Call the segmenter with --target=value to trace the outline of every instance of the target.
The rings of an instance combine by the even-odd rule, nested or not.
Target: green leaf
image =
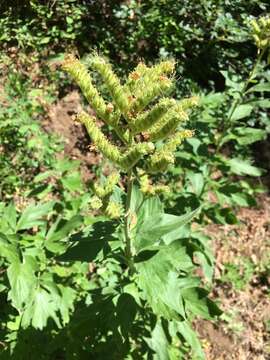
[[[270,100],[266,99],[259,99],[261,100],[257,100],[249,102],[249,104],[251,104],[253,106],[257,106],[261,108],[270,108]]]
[[[34,179],[34,183],[42,182],[43,181],[52,176],[56,176],[57,174],[55,170],[49,170],[38,174]]]
[[[196,260],[199,260],[200,265],[203,271],[203,273],[206,279],[210,282],[212,281],[213,276],[214,272],[214,268],[213,264],[209,261],[209,259],[203,252],[199,251],[196,251],[193,253],[196,258]]]
[[[251,114],[253,108],[252,106],[247,104],[243,104],[236,107],[235,111],[234,111],[232,116],[231,119],[233,121],[239,120],[248,116]]]
[[[234,159],[227,160],[227,162],[230,167],[231,171],[235,174],[240,175],[259,176],[262,174],[262,171],[258,168],[251,165],[248,160],[243,160],[239,158],[232,158]]]
[[[123,336],[127,336],[129,330],[133,324],[136,316],[137,310],[138,308],[135,300],[134,297],[127,293],[123,293],[118,297],[116,309],[117,315],[117,321],[119,321],[121,332]]]
[[[201,207],[198,207],[198,208],[192,211],[180,216],[177,216],[168,214],[164,214],[162,221],[167,225],[160,229],[163,231],[164,235],[162,235],[162,240],[167,244],[168,244],[175,240],[179,239],[181,232],[185,225],[189,224],[194,217],[198,215],[201,210]]]
[[[172,272],[170,277],[169,273],[169,269],[162,269],[152,265],[153,263],[150,264],[146,263],[144,265],[140,264],[139,269],[139,277],[138,284],[143,292],[143,296],[150,306],[152,310],[156,315],[160,315],[168,319],[172,319],[179,320],[179,314],[185,319],[185,313],[183,304],[178,285],[175,277]]]
[[[248,127],[237,127],[239,128],[235,128],[234,131],[236,135],[236,137],[235,137],[237,141],[240,145],[249,145],[255,142],[260,141],[266,138],[267,135],[265,130]]]
[[[187,176],[191,183],[191,192],[193,192],[198,196],[200,196],[202,192],[204,185],[204,178],[202,174],[200,173],[195,173],[191,172],[187,174],[189,175]],[[189,192],[189,189],[188,190]]]
[[[72,24],[74,21],[72,17],[70,16],[66,16],[66,20],[68,24]]]
[[[242,207],[255,206],[256,204],[256,199],[249,194],[241,193],[235,193],[230,195],[234,203]]]
[[[267,83],[260,83],[254,86],[249,89],[248,90],[246,93],[255,92],[269,92],[270,90],[270,82],[265,82]]]
[[[4,215],[7,220],[7,221],[10,226],[11,230],[15,232],[16,230],[16,224],[17,216],[16,209],[13,202],[12,202],[6,207]]]
[[[266,138],[267,134],[266,130],[261,129],[257,129],[250,127],[246,127],[242,126],[244,127],[237,127],[230,132],[224,137],[223,138],[221,144],[222,145],[231,140],[235,140],[238,144],[243,145],[249,145],[255,142],[260,141]]]
[[[57,312],[57,305],[52,296],[45,290],[41,288],[37,288],[32,296],[28,300],[28,305],[22,316],[22,327],[25,328],[31,325],[35,328],[42,330],[47,324],[48,318],[52,317],[60,328],[60,326],[56,312]]]
[[[49,37],[42,37],[44,38],[40,39],[39,44],[48,44],[50,42],[51,38]]]
[[[146,341],[148,345],[155,353],[154,359],[159,360],[172,360],[170,356],[169,351],[170,344],[164,331],[162,325],[161,321],[158,321],[155,327],[152,332],[152,336],[150,339],[146,339]]]
[[[208,208],[207,215],[212,221],[219,223],[217,224],[238,224],[238,220],[234,213],[234,211],[230,208],[228,207],[222,208],[218,205]]]
[[[199,340],[196,334],[192,329],[190,324],[186,321],[182,321],[177,324],[178,328],[178,330],[188,344],[191,348],[196,360],[205,360],[205,355],[201,347],[200,341]]]
[[[220,310],[214,302],[207,298],[208,294],[206,290],[199,288],[185,288],[187,289],[182,289],[181,293],[183,297],[185,305],[185,309],[195,315],[197,315],[202,317],[206,319],[213,319],[214,316],[221,315],[222,312]]]
[[[159,251],[150,258],[135,264],[138,271],[138,286],[143,291],[143,295],[156,314],[163,316],[168,319],[179,319],[179,314],[185,319],[185,312],[183,306],[180,289],[181,287],[181,279],[178,278],[178,270],[187,271],[193,268],[193,262],[187,252],[186,248],[182,246],[181,241],[176,241],[171,244],[161,247]]]
[[[83,187],[81,177],[79,172],[75,172],[70,174],[69,175],[62,178],[61,177],[61,181],[62,183],[64,188],[72,192],[77,192],[83,190]]]
[[[62,247],[60,243],[59,245],[59,241],[64,240],[65,240],[69,235],[70,237],[73,230],[78,228],[83,222],[83,217],[79,215],[75,215],[69,220],[64,220],[56,222],[49,230],[46,236],[46,240],[45,244],[46,248],[50,251],[55,252],[55,250],[59,248],[61,251]]]
[[[195,137],[191,138],[188,138],[186,141],[187,143],[191,145],[193,152],[196,155],[198,155],[198,152],[199,148],[202,144],[202,142],[198,139]]]
[[[201,208],[198,208],[193,211],[181,216],[172,215],[170,214],[150,212],[145,212],[146,215],[143,219],[137,226],[137,231],[135,239],[133,244],[135,248],[138,252],[152,245],[160,243],[161,238],[166,244],[180,237],[180,229],[189,222],[197,215]]]
[[[66,158],[62,158],[64,159],[58,159],[56,163],[55,164],[55,169],[60,172],[63,173],[69,171],[74,170],[78,167],[80,163],[78,160],[70,161],[70,159]]]
[[[220,71],[220,73],[224,76],[225,80],[225,82],[226,86],[231,88],[238,92],[240,92],[241,88],[242,88],[242,84],[237,77],[233,75],[227,71]]]
[[[69,287],[61,285],[58,285],[59,290],[61,291],[61,295],[59,297],[59,303],[58,305],[60,313],[61,313],[63,325],[65,325],[69,323],[70,317],[70,311],[74,311],[74,302],[76,298],[77,294],[75,290]]]
[[[23,308],[25,304],[27,304],[30,296],[37,283],[37,280],[34,273],[34,270],[30,261],[26,261],[22,263],[18,261],[14,261],[8,268],[7,273],[8,278],[11,288],[9,292],[9,297],[12,301],[12,305],[18,310]]]
[[[139,207],[132,207],[130,208],[134,209],[134,213],[137,213],[138,220],[137,227],[147,219],[151,218],[154,214],[158,216],[164,213],[163,205],[162,204],[159,198],[160,197],[155,196],[145,199],[145,200],[139,204]]]
[[[107,245],[110,240],[114,239],[113,237],[114,231],[115,233],[116,224],[110,221],[98,221],[89,228],[82,232],[77,233],[71,236],[70,241],[70,247],[64,254],[59,257],[60,260],[65,261],[85,261],[90,262],[94,260],[99,254]]]
[[[55,203],[56,202],[52,201],[44,204],[36,204],[38,205],[33,204],[29,205],[23,212],[17,224],[17,231],[21,230],[25,230],[42,224],[44,223],[43,217],[49,213],[52,209]]]
[[[16,245],[12,243],[10,243],[9,239],[4,234],[0,233],[0,255],[1,257],[5,257],[10,263],[17,262],[19,261],[19,257],[20,255],[18,249]]]

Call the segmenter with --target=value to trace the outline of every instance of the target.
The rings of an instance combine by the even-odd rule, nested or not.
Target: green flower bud
[[[265,17],[260,17],[262,18],[258,18],[260,19],[258,20],[262,28],[266,28],[267,26],[267,22]]]
[[[120,179],[120,175],[119,172],[112,172],[114,173],[110,174],[107,180],[106,187],[107,192],[112,192],[112,191],[114,187],[118,183]]]
[[[63,69],[69,73],[79,86],[87,100],[92,106],[98,116],[102,118],[103,120],[107,119],[110,124],[117,122],[113,115],[107,111],[107,107],[105,101],[101,97],[97,89],[93,86],[91,77],[86,68],[81,62],[72,55],[66,56],[62,65]]]
[[[252,28],[253,26],[254,31],[256,34],[260,34],[260,28],[258,24],[255,20],[252,20],[251,22]]]
[[[164,75],[169,75],[173,73],[175,65],[175,63],[172,59],[167,61],[164,61],[159,63],[152,67],[148,67],[143,63],[139,63],[135,70],[130,74],[128,84],[131,92],[136,98],[140,97],[141,89],[144,89],[144,92],[148,92],[150,90],[149,87],[158,82],[160,83],[164,77]]]
[[[264,39],[260,41],[260,47],[262,48],[266,48],[268,45],[269,40],[268,39]]]
[[[149,68],[141,62],[129,76],[126,84],[122,86],[119,80],[112,70],[111,65],[101,57],[95,54],[89,58],[91,68],[97,71],[101,76],[112,97],[112,103],[105,103],[92,83],[91,77],[84,66],[73,56],[66,57],[62,66],[67,70],[80,86],[87,99],[91,103],[97,114],[107,125],[112,126],[118,137],[122,142],[121,147],[116,146],[103,134],[102,129],[97,126],[95,117],[90,116],[85,112],[81,112],[77,117],[86,127],[95,147],[107,158],[124,171],[130,171],[146,154],[145,168],[152,173],[166,170],[168,166],[174,162],[174,157],[173,153],[184,138],[191,136],[192,132],[188,130],[178,131],[174,134],[180,123],[188,119],[187,111],[198,104],[198,97],[191,97],[177,102],[173,99],[163,98],[152,107],[141,113],[155,99],[171,88],[173,81],[166,76],[173,74],[175,63],[171,61],[163,61]],[[105,203],[102,208],[106,208],[108,199],[119,179],[119,174],[111,174],[104,184],[94,184],[94,190],[97,197],[94,203],[99,203],[103,199]],[[142,178],[142,188],[150,194],[157,194],[168,189],[162,185],[151,185],[147,178]],[[156,152],[153,142],[169,138],[171,138]],[[135,137],[138,133],[142,135]],[[139,142],[143,137],[144,141]]]
[[[131,94],[135,92],[136,88],[141,82],[141,80],[148,68],[144,63],[140,62],[134,70],[129,74],[128,79],[124,87],[124,90],[128,91]],[[130,101],[132,98],[132,96],[130,96]]]
[[[152,195],[152,196],[164,193],[168,193],[169,191],[169,187],[165,185],[152,185],[147,174],[145,174],[140,176],[140,186],[142,193],[144,193],[146,195]]]
[[[118,219],[123,211],[121,204],[117,203],[113,201],[110,201],[107,206],[105,210],[105,214],[112,219]]]
[[[253,35],[253,37],[255,41],[257,47],[260,48],[261,47],[260,43],[261,43],[260,39],[258,35]]]
[[[150,183],[149,178],[147,174],[143,174],[145,175],[140,175],[140,188],[142,192],[143,193],[145,194],[149,192]]]
[[[166,152],[175,152],[178,146],[182,143],[183,139],[192,137],[194,135],[194,131],[190,130],[180,130],[182,131],[178,131],[167,143],[163,145],[162,150]]]
[[[199,105],[199,100],[201,99],[197,96],[192,96],[192,97],[184,99],[180,101],[179,102],[179,106],[185,111],[190,109],[194,107]]]
[[[132,71],[129,77],[130,78],[134,80],[134,74],[138,74],[138,76],[135,75],[135,78],[140,78],[145,75],[145,73],[150,69],[144,64],[146,63],[141,62],[140,61],[133,72]]]
[[[117,163],[119,162],[121,158],[121,154],[117,147],[110,142],[101,131],[98,127],[95,122],[95,119],[87,114],[87,113],[83,111],[77,116],[78,121],[79,121],[85,125],[89,135],[94,143],[95,146],[102,152],[104,156],[111,160],[112,162]]]
[[[146,170],[151,173],[156,173],[166,171],[169,165],[174,163],[175,159],[173,154],[171,152],[167,152],[160,150],[162,151],[156,151],[150,158],[146,163]]]
[[[135,100],[131,103],[130,111],[134,113],[137,113],[141,111],[145,108],[147,107],[147,105],[157,97],[166,93],[170,90],[173,84],[172,80],[168,78],[162,76],[162,80],[147,84],[147,86],[142,86],[135,96]]]
[[[115,172],[111,174],[110,174],[104,186],[101,186],[95,183],[94,186],[94,190],[97,196],[101,198],[103,198],[109,195],[113,192],[115,186],[119,181],[120,178],[120,174],[116,172]]]
[[[170,109],[174,106],[175,106],[176,102],[174,99],[163,98],[152,109],[138,116],[134,121],[135,122],[130,124],[130,125],[134,133],[138,133],[147,130],[158,121],[159,121],[162,116]]]
[[[258,48],[259,49],[265,49],[270,46],[270,18],[268,17],[262,17],[257,20],[252,20],[250,23],[253,29],[253,37]]]
[[[157,124],[157,126],[151,129],[150,128],[149,135],[150,135],[149,139],[152,141],[157,141],[166,138],[175,131],[180,122],[186,121],[188,118],[187,114],[180,108],[176,111],[171,112],[167,115],[165,117],[161,122]]]
[[[154,151],[155,147],[153,143],[149,142],[144,142],[146,143],[140,143],[133,145],[133,147],[124,154],[120,162],[120,166],[127,170],[133,167],[144,155],[149,154]]]
[[[154,193],[153,195],[165,194],[170,192],[170,190],[169,186],[165,185],[156,185],[152,188],[154,189]]]
[[[88,59],[91,67],[98,72],[99,72],[105,83],[115,103],[123,114],[127,113],[129,107],[128,96],[125,92],[118,78],[114,73],[110,65],[104,58],[97,55],[93,55]]]
[[[90,207],[95,210],[96,210],[100,209],[103,205],[102,201],[98,196],[94,196],[90,199],[89,204],[90,202]]]

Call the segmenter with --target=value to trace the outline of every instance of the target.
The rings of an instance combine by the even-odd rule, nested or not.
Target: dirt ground
[[[228,225],[224,226],[212,225],[208,226],[207,233],[213,240],[216,261],[215,280],[213,296],[219,304],[224,313],[222,317],[223,321],[216,325],[206,321],[199,321],[196,325],[197,329],[200,334],[208,360],[266,360],[270,359],[270,264],[270,197],[265,195],[258,199],[258,208],[251,209],[243,208],[237,213],[241,225]],[[222,276],[226,271],[226,264],[233,264],[239,267],[239,278],[243,277],[241,266],[242,259],[247,259],[253,268],[249,279],[243,288],[237,289],[230,283],[222,280]]]
[[[70,158],[80,160],[81,162],[81,170],[84,180],[88,180],[92,176],[93,172],[91,170],[92,166],[97,164],[101,157],[93,151],[89,151],[89,146],[90,144],[89,139],[83,126],[75,121],[75,115],[82,110],[80,94],[76,91],[73,91],[60,100],[49,107],[47,115],[42,124],[44,129],[48,132],[57,134],[64,140],[65,146],[64,151]]]

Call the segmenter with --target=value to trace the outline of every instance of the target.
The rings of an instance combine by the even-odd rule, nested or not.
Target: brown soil
[[[239,212],[238,217],[241,225],[228,225],[224,226],[212,225],[208,226],[207,233],[212,237],[216,259],[216,270],[213,296],[219,303],[224,313],[222,322],[218,321],[216,325],[205,321],[200,321],[195,325],[201,337],[208,360],[259,360],[270,359],[270,336],[269,332],[270,314],[270,210],[270,197],[263,196],[259,201],[259,207],[255,209],[242,208]],[[241,290],[237,290],[233,284],[222,280],[222,276],[226,271],[225,264],[231,264],[240,265],[243,259],[247,259],[254,265],[254,270],[250,280]],[[241,265],[239,269],[241,275]]]
[[[90,140],[83,126],[74,120],[77,113],[82,110],[81,103],[81,99],[79,94],[76,90],[72,92],[48,108],[48,116],[43,122],[43,126],[46,131],[57,134],[62,138],[65,144],[64,152],[71,158],[81,160],[81,167],[83,179],[87,180],[92,177],[93,171],[91,171],[92,166],[99,163],[101,157],[93,151],[89,151]]]

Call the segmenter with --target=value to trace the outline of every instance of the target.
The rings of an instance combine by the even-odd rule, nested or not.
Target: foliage
[[[27,54],[33,50],[41,53],[25,57],[30,61],[37,61],[46,44],[47,55],[75,44],[81,53],[93,47],[98,47],[120,65],[119,74],[126,73],[142,56],[152,65],[154,57],[174,57],[178,61],[164,60],[151,67],[141,62],[125,79],[125,83],[120,82],[108,61],[95,53],[81,62],[71,56],[66,58],[63,65],[80,87],[95,114],[84,111],[76,119],[85,124],[92,142],[91,147],[103,154],[109,176],[102,175],[87,187],[81,180],[78,162],[54,157],[62,148],[59,141],[43,132],[37,121],[46,113],[44,102],[52,103],[51,91],[34,88],[31,82],[10,67],[1,102],[0,161],[1,172],[0,235],[0,285],[2,358],[27,359],[85,359],[133,359],[152,358],[156,359],[203,358],[203,352],[191,325],[196,316],[212,319],[221,312],[208,297],[214,262],[207,237],[198,228],[191,230],[189,223],[192,219],[204,226],[206,222],[236,223],[235,207],[256,205],[255,193],[261,190],[253,180],[264,173],[252,162],[252,145],[266,138],[270,125],[265,109],[269,109],[269,45],[268,41],[269,20],[262,18],[249,24],[247,20],[270,8],[264,1],[170,1],[90,2],[61,0],[56,2],[22,1],[15,8],[5,3],[1,20],[1,40],[5,47],[16,45]],[[243,264],[244,278],[238,276],[239,265],[227,264],[222,280],[240,289],[246,285],[254,268],[248,261]],[[67,82],[57,70],[47,77],[65,91]],[[178,100],[167,97],[173,91],[179,99],[186,89],[200,95]],[[196,273],[202,273],[206,280],[206,290],[202,288],[202,278]],[[19,205],[18,193],[24,201]],[[91,76],[86,67],[92,68]]]
[[[229,283],[237,290],[243,290],[247,285],[249,283],[255,272],[254,265],[249,259],[242,259],[239,265],[228,263],[224,264],[224,274],[222,274],[221,279],[222,282]]]
[[[77,81],[87,98],[107,125],[112,126],[123,145],[116,145],[102,133],[95,120],[84,111],[77,118],[84,122],[94,144],[114,165],[120,174],[127,173],[126,192],[116,185],[120,178],[115,172],[102,184],[93,186],[94,194],[101,202],[102,218],[87,215],[87,201],[81,201],[74,215],[71,208],[72,198],[29,205],[19,214],[12,203],[7,206],[2,204],[1,245],[2,262],[5,269],[2,290],[9,300],[8,305],[18,310],[12,315],[8,315],[5,326],[9,334],[5,340],[10,343],[9,351],[16,358],[21,345],[20,335],[28,328],[45,329],[55,328],[52,349],[58,351],[57,338],[68,338],[68,348],[61,350],[67,354],[71,345],[73,355],[82,358],[104,358],[110,353],[111,358],[142,357],[153,354],[158,358],[180,358],[186,351],[180,344],[187,343],[197,358],[204,358],[199,342],[190,324],[195,315],[210,319],[221,312],[207,296],[208,292],[200,287],[201,280],[194,272],[197,266],[192,259],[195,255],[208,263],[206,274],[214,263],[205,239],[190,231],[187,223],[198,213],[199,209],[180,216],[165,213],[161,202],[153,192],[143,194],[139,188],[140,182],[135,183],[139,166],[147,174],[166,169],[176,148],[186,136],[192,136],[191,132],[179,129],[173,137],[168,136],[187,118],[187,110],[193,106],[194,99],[186,99],[178,102],[164,97],[152,107],[148,105],[172,85],[173,78],[167,78],[165,74],[172,74],[174,63],[169,61],[160,63],[150,68],[141,63],[130,76],[126,84],[122,86],[105,59],[95,55],[89,59],[92,68],[98,70],[111,93],[112,101],[107,105],[96,90],[84,65],[72,57],[66,58],[63,66]],[[85,334],[78,344],[72,340],[74,331]],[[89,272],[89,263],[93,263],[97,270],[96,275]],[[142,139],[141,131],[149,131],[148,141]],[[82,346],[83,337],[93,339]],[[112,223],[108,217],[121,219]],[[92,330],[88,330],[88,321],[92,324]],[[84,321],[77,321],[83,315]],[[87,280],[87,275],[94,279]]]
[[[191,206],[197,206],[201,203],[205,203],[204,210],[206,216],[215,222],[223,224],[238,222],[232,209],[237,206],[252,206],[256,204],[254,194],[262,189],[249,180],[249,177],[260,177],[265,172],[252,164],[252,150],[251,145],[267,138],[270,123],[265,111],[269,106],[269,101],[265,95],[269,90],[269,71],[266,63],[268,47],[258,49],[257,59],[254,64],[247,79],[228,71],[221,72],[226,79],[226,91],[206,94],[201,96],[200,108],[190,121],[191,126],[197,130],[195,138],[188,139],[184,145],[184,150],[176,154],[177,166],[170,170],[173,177],[175,190],[168,200],[170,206],[174,205],[177,209],[185,198]],[[181,195],[177,196],[177,190],[181,185]],[[233,178],[239,180],[232,183]],[[179,185],[179,175],[181,180]]]
[[[83,2],[78,4],[73,0],[65,1],[61,0],[54,3],[49,2],[31,1],[25,1],[19,2],[14,6],[7,4],[3,5],[3,16],[0,23],[3,30],[0,40],[4,42],[12,43],[26,49],[39,47],[38,51],[48,44],[51,46],[55,45],[58,41],[74,40],[80,33],[83,29],[82,19],[87,8]]]
[[[60,151],[61,147],[60,142],[54,136],[48,135],[41,129],[38,123],[33,121],[33,117],[44,115],[44,108],[43,104],[50,103],[52,99],[49,92],[38,89],[31,88],[29,82],[26,82],[20,74],[14,68],[14,73],[10,73],[5,82],[5,86],[1,95],[0,124],[0,142],[1,146],[0,155],[0,197],[3,198],[15,192],[21,192],[26,189],[37,172],[44,167],[50,167],[54,161],[55,152]]]
[[[72,47],[76,46],[81,53],[87,52],[94,47],[106,54],[116,63],[129,70],[142,58],[149,62],[158,57],[165,57],[172,56],[178,60],[178,72],[182,77],[179,86],[182,90],[191,79],[204,86],[208,86],[210,81],[214,82],[217,89],[221,90],[224,84],[223,79],[219,72],[224,67],[232,66],[235,71],[242,73],[243,61],[247,65],[254,61],[254,47],[250,39],[247,21],[252,18],[269,12],[269,5],[267,1],[244,0],[230,1],[226,0],[214,1],[181,0],[176,2],[172,0],[129,1],[125,2],[113,1],[58,0],[54,2],[48,1],[16,1],[16,7],[8,3],[2,5],[3,9],[0,21],[1,33],[0,41],[8,46],[15,45],[26,51],[36,50],[42,52],[46,45],[46,51],[55,51],[59,52],[68,46]]]

